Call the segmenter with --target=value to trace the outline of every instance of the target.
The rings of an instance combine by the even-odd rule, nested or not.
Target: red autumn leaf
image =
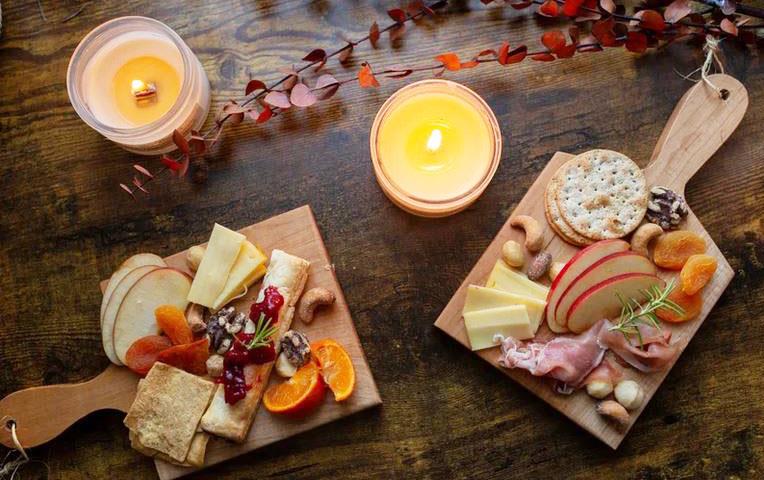
[[[476,60],[473,60],[461,63],[460,67],[463,69],[469,69],[477,67],[477,66],[481,63]]]
[[[559,14],[559,7],[555,0],[545,0],[545,2],[540,6],[539,10],[539,14],[549,17],[557,17]]]
[[[544,33],[541,38],[541,41],[544,46],[552,52],[555,52],[565,46],[565,38],[563,33],[558,30],[553,31],[549,31]]]
[[[380,85],[375,77],[371,68],[369,64],[364,64],[358,74],[359,83],[362,88],[379,87]]]
[[[509,56],[509,50],[510,46],[508,42],[503,42],[500,47],[498,51],[497,58],[498,64],[505,65],[509,64],[508,58]]]
[[[295,106],[304,108],[311,106],[316,103],[318,99],[315,96],[311,91],[304,83],[299,83],[292,88],[290,96],[290,102]]]
[[[330,98],[336,93],[340,86],[339,82],[336,78],[329,74],[324,74],[317,79],[315,87],[313,89],[314,94],[318,99],[323,100]]]
[[[435,57],[436,60],[442,63],[447,70],[452,71],[458,71],[461,67],[460,61],[458,55],[454,53],[450,52],[448,53],[442,54]]]
[[[692,13],[692,9],[689,4],[689,0],[675,0],[667,6],[664,12],[665,20],[672,24],[677,22],[686,16]]]
[[[521,1],[523,2],[519,2],[511,3],[510,5],[513,9],[519,10],[527,8],[533,4],[533,2],[531,1]]]
[[[192,136],[189,142],[190,146],[194,149],[194,152],[198,155],[204,155],[206,152],[206,142],[203,138],[196,136]]]
[[[513,64],[518,63],[524,60],[527,54],[527,48],[525,45],[521,45],[508,53],[506,64]]]
[[[323,60],[326,58],[326,54],[325,50],[319,48],[311,51],[306,56],[302,58],[303,61],[312,62],[318,62]]]
[[[407,67],[401,66],[392,66],[387,68],[384,72],[384,76],[388,78],[402,78],[406,77],[412,73],[413,73],[413,69]]]
[[[491,49],[486,49],[480,52],[479,52],[475,58],[478,59],[482,57],[491,55],[492,56],[497,56],[497,52],[495,50]]]
[[[391,19],[400,24],[405,22],[407,17],[405,11],[399,8],[395,8],[387,11],[387,13]]]
[[[149,170],[142,166],[134,163],[133,168],[144,175],[150,178],[153,178],[153,175]]]
[[[554,56],[548,53],[540,53],[532,56],[531,58],[536,61],[542,61],[547,62],[555,60]]]
[[[222,110],[225,114],[230,115],[246,112],[247,108],[238,104],[234,101],[230,101],[224,105]]]
[[[133,177],[132,182],[134,186],[143,192],[147,194],[149,193],[143,186],[142,182],[136,177]]]
[[[315,90],[327,87],[327,86],[339,83],[337,79],[333,76],[329,74],[324,74],[317,78],[314,90]]]
[[[245,95],[249,95],[255,91],[259,89],[266,90],[267,88],[264,82],[256,79],[248,81],[245,91]]]
[[[127,193],[134,198],[135,198],[134,192],[126,185],[122,183],[119,184],[119,185],[121,189],[125,191]]]
[[[724,18],[720,23],[720,29],[730,35],[734,36],[738,36],[738,29],[736,25],[731,21],[727,18]]]
[[[185,138],[178,130],[173,130],[173,142],[179,149],[182,153],[188,155],[190,152],[189,144]]]
[[[379,27],[376,21],[372,23],[369,32],[369,40],[373,47],[377,49],[377,45],[380,38],[380,32]]]
[[[613,17],[609,17],[606,19],[597,21],[593,25],[591,29],[592,34],[602,46],[614,46],[618,43],[614,31],[615,21]]]
[[[647,37],[644,33],[636,31],[629,31],[627,34],[627,38],[625,44],[626,50],[636,53],[642,53],[646,51],[647,47]]]
[[[555,53],[557,57],[562,59],[569,58],[573,57],[576,52],[577,48],[575,44],[569,44],[571,45],[566,45],[557,50]]]
[[[405,24],[400,24],[389,30],[389,37],[391,42],[395,42],[397,40],[402,37],[406,30],[406,28]]]
[[[240,112],[238,112],[231,114],[230,114],[228,122],[232,125],[237,125],[241,123],[244,119],[245,115],[244,111]]]
[[[573,17],[577,16],[581,7],[584,3],[584,0],[565,0],[562,9],[563,14],[569,17]]]
[[[340,52],[338,56],[338,61],[341,63],[346,63],[349,59],[353,52],[354,46],[352,43],[348,43],[345,48],[345,49]]]
[[[177,172],[181,170],[182,166],[180,162],[177,161],[166,155],[159,158],[163,165],[173,172]]]
[[[569,26],[568,33],[572,43],[575,45],[579,45],[580,29],[576,26]]]
[[[259,113],[256,119],[256,123],[259,124],[267,122],[273,115],[273,113],[269,105],[265,105],[263,111]]]
[[[190,163],[190,156],[188,155],[184,155],[184,156],[180,163],[180,168],[177,172],[178,176],[181,177],[185,176],[188,170]]]
[[[643,10],[634,15],[639,18],[641,26],[646,29],[655,31],[660,32],[665,29],[665,25],[664,20],[660,13],[656,11],[652,10]]]
[[[597,39],[592,35],[588,35],[582,39],[581,39],[578,50],[580,52],[595,52],[602,51],[602,47],[599,44]]]
[[[616,6],[613,0],[599,0],[599,4],[600,8],[606,12],[611,13],[615,12],[616,8]]]
[[[284,109],[290,108],[291,104],[288,97],[287,97],[286,93],[278,91],[271,91],[265,96],[264,101],[272,106]]]
[[[282,84],[283,90],[289,90],[299,81],[299,77],[297,73],[292,69],[286,69],[282,71],[287,75],[287,76]]]

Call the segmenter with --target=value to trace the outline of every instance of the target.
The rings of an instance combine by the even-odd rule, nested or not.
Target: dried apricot
[[[206,362],[209,357],[209,341],[206,337],[202,339],[192,343],[173,346],[163,351],[158,356],[156,360],[197,375],[205,375],[207,371],[206,366]]]
[[[145,376],[157,360],[158,355],[163,351],[172,347],[172,343],[168,337],[157,335],[151,335],[136,339],[126,352],[126,366],[139,375]]]
[[[673,270],[680,270],[690,256],[697,254],[703,254],[706,250],[706,243],[704,239],[697,234],[686,230],[677,230],[661,236],[656,240],[653,258],[654,263],[660,267]]]
[[[155,318],[160,329],[164,334],[168,336],[174,345],[188,344],[193,342],[193,334],[183,311],[177,307],[172,305],[161,305],[155,309]]]
[[[702,289],[711,279],[717,268],[717,259],[707,254],[697,254],[690,256],[680,272],[680,283],[682,291],[688,295],[693,295]]]
[[[677,287],[669,294],[668,299],[672,301],[680,307],[684,311],[681,315],[671,310],[664,308],[656,310],[657,316],[664,321],[672,323],[679,323],[694,319],[700,314],[703,304],[701,293],[699,292],[692,295],[688,295],[682,291],[682,289]]]

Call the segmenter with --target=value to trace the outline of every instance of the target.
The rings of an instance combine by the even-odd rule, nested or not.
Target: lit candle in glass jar
[[[497,169],[501,153],[501,137],[497,121],[487,104],[473,91],[459,84],[444,80],[425,80],[404,87],[391,96],[382,107],[376,117],[372,128],[370,142],[372,160],[378,182],[388,197],[404,210],[422,216],[436,217],[449,215],[464,209],[477,199],[487,186]]]
[[[71,59],[67,76],[67,87],[72,105],[83,120],[100,133],[128,150],[142,154],[166,153],[176,148],[171,138],[175,129],[186,135],[193,129],[200,129],[209,111],[210,99],[209,81],[198,59],[178,35],[163,23],[144,17],[123,17],[102,24],[87,35],[78,46]]]

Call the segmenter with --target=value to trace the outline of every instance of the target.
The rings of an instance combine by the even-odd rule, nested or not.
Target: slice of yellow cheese
[[[497,345],[494,341],[494,336],[498,334],[508,337],[513,337],[520,340],[532,338],[534,334],[532,330],[526,307],[522,305],[513,305],[515,306],[502,307],[485,310],[476,311],[464,314],[465,324],[472,351],[493,347]]]
[[[225,285],[211,307],[213,311],[221,308],[235,298],[246,292],[247,288],[262,277],[266,273],[265,263],[268,259],[258,248],[248,241],[245,240],[241,247],[239,254],[233,266],[230,271]]]
[[[502,260],[498,260],[486,283],[486,287],[499,289],[507,292],[530,297],[535,298],[539,300],[546,301],[547,296],[549,289],[546,287],[530,280],[523,274],[516,271],[508,267]]]
[[[541,322],[546,302],[532,297],[506,292],[501,290],[473,285],[469,285],[463,310],[463,314],[484,310],[515,305],[522,305],[526,307],[533,333],[537,331]]]
[[[193,283],[188,295],[188,301],[211,308],[226,284],[230,272],[237,258],[245,240],[245,236],[220,225],[215,224],[203,257],[195,275]]]

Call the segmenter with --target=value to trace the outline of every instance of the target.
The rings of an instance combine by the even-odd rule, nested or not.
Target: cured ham
[[[623,373],[621,369],[615,366],[607,359],[605,359],[594,369],[589,374],[584,381],[582,385],[588,385],[594,382],[604,382],[613,385],[617,384],[623,377]]]
[[[506,368],[520,368],[528,371],[535,376],[546,376],[555,379],[569,387],[576,388],[580,386],[589,373],[599,365],[607,348],[598,342],[598,338],[606,326],[606,321],[602,320],[583,333],[576,336],[558,336],[549,341],[523,342],[510,337],[497,336],[496,340],[501,341],[501,354],[499,363]]]
[[[601,347],[610,349],[619,357],[633,367],[644,372],[652,372],[661,370],[667,367],[677,355],[679,350],[676,344],[670,344],[671,331],[664,329],[660,330],[646,325],[640,325],[639,329],[643,347],[639,343],[636,336],[632,336],[630,341],[621,332],[608,330],[612,325],[609,321],[605,321],[605,326],[599,333],[598,342]]]

